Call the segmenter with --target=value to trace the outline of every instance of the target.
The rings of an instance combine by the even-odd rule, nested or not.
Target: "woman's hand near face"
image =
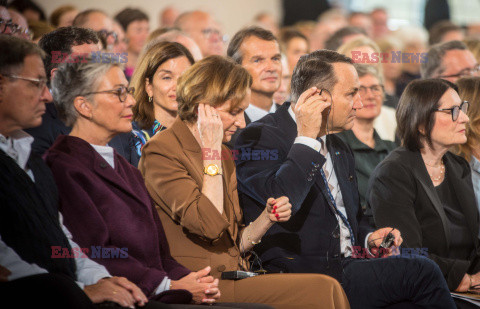
[[[223,128],[223,124],[220,117],[218,113],[214,108],[209,105],[203,104],[199,104],[198,109],[198,119],[197,124],[200,136],[202,143],[202,148],[208,148],[211,150],[215,150],[220,151],[224,134]]]

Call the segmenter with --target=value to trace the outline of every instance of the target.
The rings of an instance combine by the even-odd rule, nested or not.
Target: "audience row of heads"
[[[130,85],[124,76],[121,64],[112,62],[106,63],[85,62],[65,63],[55,68],[51,86],[52,95],[60,116],[68,126],[74,126],[77,121],[91,122],[94,109],[102,107],[109,116],[101,122],[108,130],[127,132],[131,130],[132,117],[144,128],[151,127],[156,114],[155,109],[157,105],[188,122],[195,122],[197,118],[196,111],[199,104],[207,104],[224,109],[228,115],[226,126],[245,127],[243,113],[250,101],[250,89],[254,87],[255,80],[242,62],[244,55],[240,49],[229,49],[232,57],[210,56],[196,63],[188,49],[176,42],[157,42],[143,53]],[[444,132],[453,132],[451,137],[456,141],[452,145],[464,144],[458,131],[465,130],[469,118],[466,114],[469,105],[475,106],[467,113],[476,123],[479,116],[474,114],[479,112],[479,76],[459,79],[460,92],[457,85],[443,79],[427,79],[414,81],[409,84],[401,98],[397,113],[398,132],[404,146],[415,151],[432,142],[432,132],[438,124],[436,112],[446,106],[458,106],[457,111],[451,110],[443,122]],[[292,102],[296,101],[303,92],[312,87],[327,90],[335,103],[330,122],[332,131],[346,129],[348,115],[354,110],[361,111],[363,101],[370,95],[375,96],[376,87],[363,87],[362,78],[369,77],[377,87],[381,87],[382,77],[375,66],[354,63],[351,58],[333,51],[320,50],[301,57],[292,75]],[[5,78],[23,76],[21,70],[30,70],[28,76],[39,76],[38,80],[30,80],[27,84],[43,103],[52,99],[45,84],[47,79],[41,61],[46,55],[45,51],[24,40],[9,36],[0,36],[2,50],[0,74]],[[31,126],[39,125],[42,117],[31,118]],[[350,87],[354,90],[351,98],[343,94]],[[471,102],[464,109],[463,99]],[[26,66],[27,60],[38,66]],[[474,125],[469,133],[475,134]],[[364,88],[361,101],[359,94]]]
[[[174,26],[149,33],[147,15],[136,9],[126,9],[115,15],[119,27],[123,30],[144,34],[142,38],[128,42],[136,46],[136,54],[128,52],[129,62],[133,57],[137,66],[131,76],[131,86],[136,89],[135,94],[136,104],[132,104],[134,118],[143,128],[149,128],[154,120],[155,106],[159,106],[175,117],[181,104],[178,93],[177,80],[187,69],[204,56],[196,41],[194,32],[203,37],[207,43],[203,48],[214,48],[217,43],[223,44],[223,38],[214,19],[207,13],[198,11],[181,14],[175,19]],[[294,103],[301,93],[298,84],[305,85],[305,76],[315,76],[313,84],[318,83],[322,84],[324,89],[331,91],[336,82],[335,73],[331,67],[320,64],[318,68],[324,75],[319,76],[307,68],[300,69],[297,63],[300,59],[307,59],[317,52],[307,53],[312,47],[306,35],[294,28],[288,28],[281,31],[278,39],[272,32],[260,27],[252,26],[241,30],[233,36],[226,50],[226,55],[246,70],[250,75],[252,96],[263,97],[271,101],[274,94],[280,92],[282,73],[286,81],[292,81],[290,94],[290,86],[285,87],[284,93],[278,100],[274,97],[275,102],[282,103],[289,97]],[[375,115],[379,115],[382,102],[388,92],[387,84],[409,66],[416,70],[421,70],[423,78],[442,78],[455,83],[459,78],[478,75],[479,70],[478,61],[472,51],[478,50],[478,40],[471,40],[466,42],[454,41],[433,45],[428,52],[424,52],[426,61],[400,63],[378,61],[364,64],[354,64],[361,80],[363,72],[374,80],[365,86],[361,83],[362,100],[368,98],[377,101]],[[68,54],[97,52],[110,46],[112,50],[122,42],[127,46],[127,41],[113,30],[114,21],[100,10],[87,10],[76,15],[72,23],[82,27],[62,27],[43,36],[39,43],[40,47],[45,51],[45,71],[49,82],[61,63],[52,62],[52,52],[57,51]],[[326,43],[333,45],[342,44],[335,49],[352,62],[366,62],[348,58],[356,53],[370,55],[400,51],[394,40],[384,39],[376,42],[369,38],[364,28],[349,26],[338,30]],[[198,21],[203,19],[208,22],[208,33],[203,32]],[[321,17],[321,21],[333,19],[334,13]],[[128,84],[120,90],[128,98]],[[295,41],[293,52],[289,53],[290,43]],[[287,54],[282,63],[282,51]],[[412,52],[419,46],[411,45]],[[66,95],[67,98],[77,93],[73,92]],[[52,89],[54,95],[56,90]]]
[[[275,102],[280,103],[288,99],[290,94],[289,80],[300,55],[322,48],[338,51],[362,63],[373,61],[385,78],[385,89],[388,94],[400,96],[403,86],[397,91],[395,85],[402,75],[430,77],[447,76],[473,72],[473,66],[461,67],[466,72],[448,71],[438,73],[445,66],[438,61],[437,53],[428,54],[428,43],[433,44],[439,42],[463,39],[469,49],[477,53],[476,63],[478,63],[480,42],[477,38],[465,39],[466,30],[448,21],[442,21],[432,27],[428,36],[424,29],[406,28],[393,32],[387,26],[388,15],[386,10],[378,8],[369,13],[354,12],[347,14],[338,9],[331,9],[320,16],[314,27],[307,27],[305,22],[279,30],[278,24],[271,14],[263,13],[257,15],[254,20],[255,24],[270,30],[275,37],[282,57],[279,75],[284,81],[278,85],[278,91],[275,95]],[[150,32],[148,15],[140,9],[125,8],[112,17],[97,9],[90,9],[80,12],[72,6],[63,6],[52,12],[51,23],[60,26],[71,24],[75,26],[95,30],[100,40],[102,49],[116,54],[125,55],[127,80],[132,75],[142,50],[146,49],[149,43],[156,40],[178,42],[186,47],[197,61],[208,55],[230,55],[226,44],[226,37],[222,33],[220,25],[211,14],[201,11],[180,12],[174,8],[168,7],[162,13],[163,27]],[[475,32],[471,30],[468,34],[475,36]],[[231,38],[229,46],[234,45]],[[380,55],[387,55],[387,59]]]

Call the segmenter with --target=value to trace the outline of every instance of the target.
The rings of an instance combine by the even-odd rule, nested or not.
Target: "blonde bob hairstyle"
[[[374,41],[367,37],[358,37],[345,43],[338,48],[337,52],[346,56],[350,57],[355,60],[351,52],[355,51],[361,47],[369,47],[376,53],[379,58],[380,56],[381,51],[379,47]],[[383,68],[381,64],[381,60],[380,57],[377,62],[369,63],[377,67],[379,74],[383,75]],[[368,55],[371,60],[374,55]]]
[[[210,56],[198,62],[184,72],[178,80],[177,87],[178,116],[183,120],[191,123],[197,120],[198,105],[201,103],[217,107],[231,99],[230,111],[234,110],[246,96],[248,91],[252,84],[252,78],[248,72],[243,67],[232,60],[221,56]]]
[[[468,161],[470,161],[473,154],[474,149],[478,147],[480,143],[480,77],[468,77],[466,78],[462,78],[457,81],[457,85],[459,89],[459,95],[461,99],[469,102],[469,108],[467,114],[470,120],[467,124],[466,133],[467,143],[456,146],[455,152],[464,157]]]

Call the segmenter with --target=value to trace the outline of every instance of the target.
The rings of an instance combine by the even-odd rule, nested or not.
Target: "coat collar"
[[[125,192],[142,203],[144,203],[122,177],[120,177],[117,171],[119,161],[124,160],[126,164],[130,164],[114,150],[115,169],[111,167],[95,149],[86,141],[80,138],[72,136],[63,135],[58,137],[51,149],[48,151],[47,160],[50,154],[55,155],[55,153],[64,153],[74,158],[83,166],[92,171],[105,181],[111,183],[113,186],[121,188]],[[73,161],[72,164],[76,164]]]
[[[239,207],[238,198],[233,197],[236,193],[236,172],[233,157],[229,158],[222,157],[223,185],[225,186],[224,193],[224,203],[228,201],[232,206],[233,210],[228,207],[224,207],[224,214],[230,225],[228,229],[230,235],[235,244],[237,232],[235,226],[242,223],[235,220],[241,221],[241,211]],[[202,148],[186,124],[178,117],[171,126],[171,132],[172,132],[184,151],[185,155],[195,168],[195,175],[192,175],[202,187],[203,183],[204,167]],[[227,147],[222,145],[222,153],[226,154],[229,151]]]

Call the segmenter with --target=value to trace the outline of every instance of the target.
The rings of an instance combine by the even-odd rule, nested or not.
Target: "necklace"
[[[434,173],[429,173],[429,175],[432,181],[436,182],[441,180],[445,172],[445,167],[442,160],[440,165],[435,166],[427,165],[432,167],[436,167],[440,166],[440,174],[436,177],[432,174]]]
[[[435,165],[431,165],[425,162],[425,165],[432,167],[436,167],[434,168],[441,166],[443,166],[443,161],[441,161],[440,164]]]

